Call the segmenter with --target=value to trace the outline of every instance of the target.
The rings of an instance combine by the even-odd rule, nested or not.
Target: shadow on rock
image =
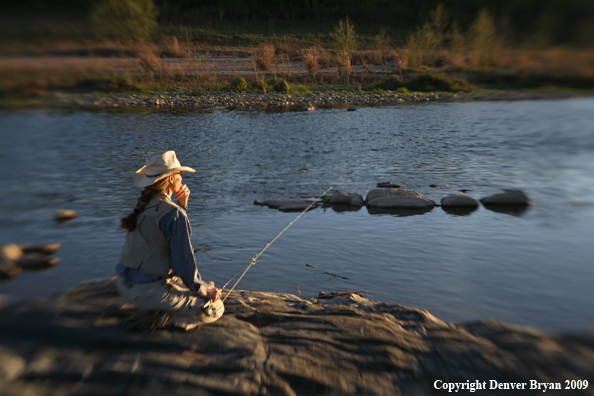
[[[485,208],[494,212],[507,214],[515,216],[521,216],[525,214],[531,206],[529,205],[492,205],[484,204]]]
[[[362,206],[342,205],[331,205],[332,210],[338,213],[347,212],[355,212],[360,210]]]
[[[442,206],[442,208],[446,213],[457,216],[468,216],[478,209],[475,207],[446,207]]]
[[[369,214],[374,215],[392,215],[400,217],[412,216],[417,215],[422,215],[430,211],[434,208],[389,208],[369,207],[368,205],[367,209]]]

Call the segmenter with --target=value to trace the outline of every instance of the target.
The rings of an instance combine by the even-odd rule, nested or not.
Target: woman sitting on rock
[[[166,151],[148,156],[145,166],[137,171],[133,180],[135,186],[144,188],[133,212],[121,220],[121,225],[127,232],[119,263],[116,268],[118,274],[116,284],[120,295],[138,308],[150,310],[164,311],[164,314],[156,316],[151,328],[163,327],[166,323],[188,330],[202,324],[214,322],[222,316],[224,309],[220,291],[213,287],[208,288],[202,280],[197,269],[193,248],[190,241],[191,229],[186,213],[190,191],[188,187],[182,183],[182,172],[197,172],[192,168],[181,166],[174,151]],[[177,197],[179,204],[174,203],[171,199],[172,193]]]

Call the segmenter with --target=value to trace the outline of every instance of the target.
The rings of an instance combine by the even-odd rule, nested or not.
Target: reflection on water
[[[380,182],[397,183],[439,203],[444,196],[466,189],[477,199],[506,188],[523,188],[533,196],[536,205],[520,212],[494,207],[463,211],[437,207],[422,213],[341,207],[319,208],[304,216],[268,249],[242,281],[240,288],[298,293],[298,286],[306,298],[316,296],[319,290],[364,290],[370,298],[423,307],[445,320],[456,321],[488,317],[553,330],[592,328],[594,324],[593,260],[594,252],[594,99],[562,101],[432,104],[361,108],[356,113],[337,108],[311,112],[266,112],[218,109],[194,111],[171,110],[86,112],[42,109],[0,112],[0,163],[2,170],[0,196],[0,242],[62,242],[61,264],[45,272],[24,274],[9,282],[0,283],[0,293],[27,297],[57,294],[85,279],[108,276],[117,261],[124,234],[118,227],[119,219],[134,206],[139,191],[131,184],[132,173],[142,165],[147,153],[174,148],[182,162],[199,170],[183,179],[191,189],[189,217],[193,225],[195,246],[205,250],[196,254],[203,276],[221,285],[296,216],[252,204],[255,199],[317,197],[329,187],[364,194]],[[82,216],[63,225],[51,220],[58,207],[78,211]],[[349,279],[312,272],[306,263]]]

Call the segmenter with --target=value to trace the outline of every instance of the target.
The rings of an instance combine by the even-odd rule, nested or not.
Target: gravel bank
[[[428,93],[401,93],[393,91],[385,91],[381,93],[358,93],[335,91],[307,94],[289,94],[254,92],[246,93],[224,92],[208,92],[197,95],[180,90],[174,93],[97,94],[87,93],[55,93],[52,97],[31,99],[15,102],[4,102],[3,106],[36,107],[70,107],[93,108],[142,107],[170,107],[193,108],[228,107],[251,108],[287,108],[292,107],[313,110],[319,107],[374,105],[406,103],[493,100],[523,100],[560,99],[584,96],[586,94],[565,93],[490,92],[486,91],[467,93],[434,92]]]

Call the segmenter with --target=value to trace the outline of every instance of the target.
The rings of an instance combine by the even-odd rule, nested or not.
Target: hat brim
[[[164,173],[160,175],[150,177],[146,175],[146,165],[140,169],[136,172],[133,178],[133,182],[135,186],[143,188],[151,185],[157,181],[162,179],[168,176],[173,173],[181,171],[194,173],[197,171],[192,168],[183,166],[176,168],[171,169]]]

